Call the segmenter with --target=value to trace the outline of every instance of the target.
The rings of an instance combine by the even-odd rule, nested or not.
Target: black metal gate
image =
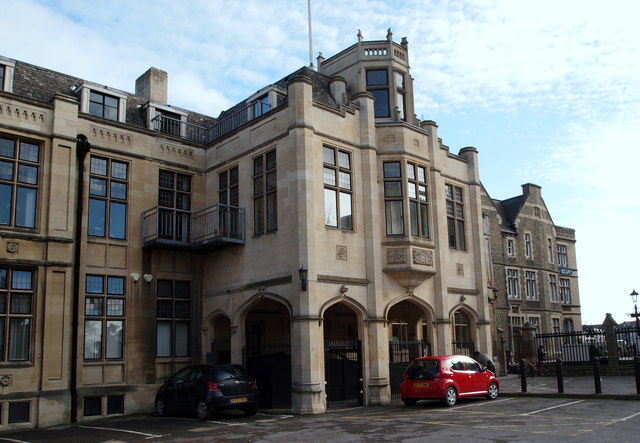
[[[389,342],[389,374],[391,393],[391,399],[400,399],[400,386],[403,380],[404,372],[411,361],[416,358],[430,355],[430,346],[427,340],[421,340],[403,341],[393,340]]]
[[[257,385],[260,396],[260,408],[268,409],[283,408],[291,408],[291,357],[289,344],[282,344],[284,345],[268,346],[269,349],[263,349],[261,354],[255,355],[245,356],[245,364],[250,373],[256,378]]]
[[[327,407],[359,406],[363,404],[363,390],[361,356],[361,344],[359,340],[357,341],[325,341],[325,368],[327,403]]]

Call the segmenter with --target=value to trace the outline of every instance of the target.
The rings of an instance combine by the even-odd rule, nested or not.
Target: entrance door
[[[332,341],[330,340],[325,342],[325,370],[327,401],[327,407],[359,406],[363,404],[363,390],[361,356],[361,344],[359,340],[355,341]]]

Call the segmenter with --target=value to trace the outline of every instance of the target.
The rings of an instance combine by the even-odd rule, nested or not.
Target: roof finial
[[[391,32],[391,28],[388,28],[387,35],[387,39],[388,41],[392,41],[392,37],[393,33]]]
[[[363,37],[360,29],[358,29],[358,35],[357,33],[358,42],[360,43],[363,39]]]

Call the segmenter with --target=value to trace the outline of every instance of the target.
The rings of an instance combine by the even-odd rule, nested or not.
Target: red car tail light
[[[257,390],[257,383],[255,379],[252,382],[252,388],[253,390]]]
[[[219,387],[217,383],[213,382],[207,382],[207,391],[210,392],[221,392]]]

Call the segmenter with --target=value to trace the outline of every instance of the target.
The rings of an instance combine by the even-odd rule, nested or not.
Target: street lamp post
[[[638,314],[637,301],[638,297],[638,293],[637,293],[634,288],[632,292],[630,295],[631,296],[634,303],[634,313],[630,315],[635,318],[636,326],[636,334],[638,334],[639,330],[639,324],[640,326],[639,320],[640,314]]]

